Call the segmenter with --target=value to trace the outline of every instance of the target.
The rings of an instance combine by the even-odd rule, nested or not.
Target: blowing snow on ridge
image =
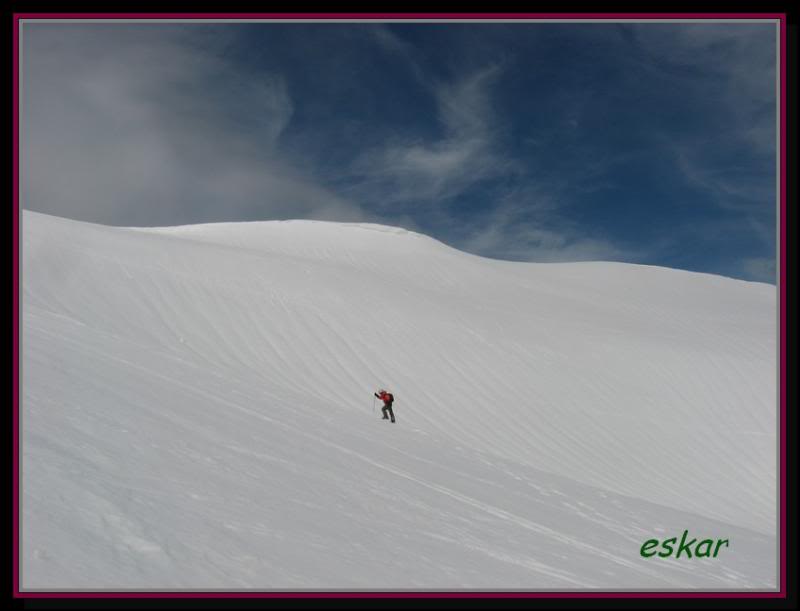
[[[214,224],[151,229],[107,227],[22,211],[21,453],[22,457],[22,588],[420,589],[425,588],[566,589],[775,588],[777,579],[776,506],[776,287],[666,268],[614,263],[533,264],[493,260],[466,254],[420,234],[380,225],[301,221]],[[691,537],[729,540],[717,558],[644,557],[639,551],[645,541],[680,536],[687,529]],[[382,421],[372,393],[383,386],[394,392],[397,423]]]

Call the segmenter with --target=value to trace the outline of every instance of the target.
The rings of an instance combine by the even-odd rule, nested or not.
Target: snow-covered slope
[[[423,235],[378,225],[292,221],[144,229],[110,228],[24,212],[22,222],[23,587],[240,588],[719,588],[776,586],[776,300],[773,286],[661,268],[607,263],[527,264],[489,260],[459,252]],[[687,528],[692,536],[731,539],[731,549],[715,559],[642,559],[638,548],[649,538],[679,536]],[[371,392],[385,386],[395,394],[396,425],[379,419]]]

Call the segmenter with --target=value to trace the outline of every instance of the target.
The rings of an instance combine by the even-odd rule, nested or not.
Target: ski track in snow
[[[104,228],[24,211],[22,235],[22,575],[24,588],[113,588],[578,589],[775,588],[776,366],[774,287],[679,271],[620,264],[513,264],[462,254],[422,235],[378,226],[298,221],[143,229]],[[691,537],[731,539],[732,547],[713,560],[643,559],[638,552],[645,539],[679,536],[687,528]],[[370,393],[382,385],[396,393],[397,424],[383,423]]]

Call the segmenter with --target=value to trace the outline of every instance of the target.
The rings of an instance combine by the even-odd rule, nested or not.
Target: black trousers
[[[387,418],[387,411],[390,418],[391,416],[391,421],[394,422],[395,420],[391,404],[387,405],[384,405],[384,407],[382,407],[383,418]]]

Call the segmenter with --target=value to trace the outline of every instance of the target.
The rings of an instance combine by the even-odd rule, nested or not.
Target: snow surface
[[[776,294],[773,286],[656,267],[609,263],[534,264],[497,261],[466,254],[420,234],[378,225],[300,221],[218,224],[153,229],[104,227],[22,211],[22,588],[261,589],[684,589],[775,588],[777,572],[776,510]],[[717,559],[641,558],[638,551],[646,539],[679,536],[687,528],[692,537],[730,539]],[[396,424],[381,420],[372,393],[382,386],[395,393]]]

